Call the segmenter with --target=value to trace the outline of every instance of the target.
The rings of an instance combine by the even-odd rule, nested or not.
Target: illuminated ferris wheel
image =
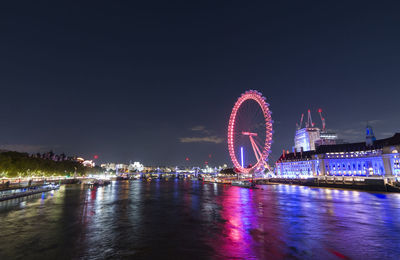
[[[253,90],[249,90],[242,94],[235,103],[230,116],[228,128],[228,148],[231,159],[237,172],[243,173],[247,173],[262,170],[268,165],[266,161],[269,155],[272,141],[272,125],[271,112],[269,109],[269,105],[260,92]]]

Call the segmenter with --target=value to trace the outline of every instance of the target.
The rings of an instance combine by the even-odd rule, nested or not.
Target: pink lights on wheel
[[[269,155],[272,141],[272,132],[273,134],[272,125],[271,112],[270,112],[268,103],[266,103],[266,98],[262,96],[260,92],[253,90],[249,90],[244,93],[239,97],[234,106],[231,113],[228,125],[228,149],[230,156],[235,168],[242,173],[247,173],[251,171],[260,167],[265,162]],[[265,122],[265,129],[266,137],[261,150],[258,150],[256,155],[257,159],[257,163],[256,163],[249,168],[245,168],[238,160],[236,154],[236,150],[241,148],[235,146],[235,140],[234,136],[235,132],[235,123],[237,118],[237,114],[239,109],[243,103],[248,100],[252,100],[256,102],[262,110]],[[243,131],[241,134],[249,137],[251,142],[253,136],[257,136],[257,133],[247,131]]]

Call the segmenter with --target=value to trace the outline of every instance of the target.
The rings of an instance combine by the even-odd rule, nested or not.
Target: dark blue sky
[[[286,1],[282,3],[263,1],[145,1],[138,3],[133,1],[9,1],[0,5],[0,148],[31,151],[52,149],[56,151],[88,157],[98,154],[101,161],[121,161],[138,160],[148,165],[183,165],[187,156],[194,165],[208,160],[212,164],[230,163],[226,143],[226,130],[231,108],[239,95],[247,89],[257,89],[266,96],[273,112],[275,132],[272,159],[276,159],[283,149],[292,149],[296,121],[311,107],[315,121],[320,124],[315,110],[321,107],[324,111],[328,128],[337,131],[341,137],[351,141],[362,140],[366,121],[370,121],[378,138],[387,137],[400,129],[400,4],[396,1],[312,1]],[[217,142],[201,142],[181,143],[183,137],[198,137],[198,141],[211,139]]]

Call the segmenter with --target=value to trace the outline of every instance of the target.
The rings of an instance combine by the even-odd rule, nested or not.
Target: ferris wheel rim
[[[239,170],[239,172],[244,173],[248,173],[253,170],[259,168],[263,161],[267,159],[269,155],[272,142],[272,125],[271,112],[269,108],[269,104],[266,102],[266,98],[259,92],[255,90],[249,90],[242,94],[236,101],[231,113],[228,125],[228,148],[230,156],[235,168]],[[264,118],[265,124],[265,130],[266,136],[264,144],[262,148],[262,155],[252,167],[248,168],[242,167],[238,160],[235,152],[234,137],[235,122],[237,117],[238,111],[242,104],[248,100],[252,100],[256,102],[262,110]]]

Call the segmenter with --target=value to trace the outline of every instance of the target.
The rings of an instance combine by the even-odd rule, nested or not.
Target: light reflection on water
[[[52,259],[56,258],[79,259],[128,258],[143,259],[288,259],[397,259],[400,254],[400,194],[374,193],[346,190],[324,189],[285,185],[268,185],[256,190],[192,181],[165,181],[155,180],[151,182],[134,181],[116,182],[109,186],[90,189],[76,185],[64,186],[58,191],[0,203],[0,259],[29,258]]]

